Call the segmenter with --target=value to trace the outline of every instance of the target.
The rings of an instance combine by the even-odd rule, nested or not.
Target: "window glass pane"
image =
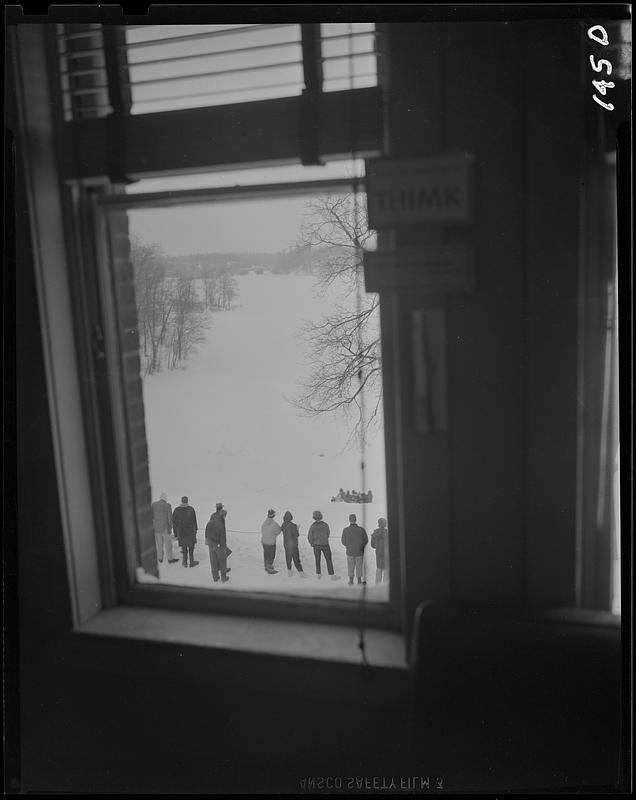
[[[357,34],[373,33],[375,29],[375,22],[356,22],[348,23],[321,23],[321,34],[324,39],[332,37],[347,35],[352,34],[359,35]]]
[[[614,437],[612,451],[614,458],[611,490],[612,494],[612,575],[611,589],[612,593],[611,608],[613,614],[621,614],[621,531],[620,508],[620,458],[618,420],[618,327],[617,322],[615,318],[611,334],[613,339],[612,346],[614,350],[614,365],[612,390],[614,407],[613,412],[614,427],[612,432]],[[618,309],[617,283],[614,284],[614,309]]]
[[[619,351],[618,331],[619,327],[618,312],[618,260],[616,234],[616,222],[618,211],[616,204],[616,165],[614,159],[609,159],[606,170],[607,192],[608,204],[610,211],[606,223],[612,267],[612,278],[608,290],[607,347],[608,375],[606,379],[608,383],[607,436],[608,482],[609,525],[611,537],[611,611],[615,614],[621,614],[621,530],[620,507],[620,442],[619,419]]]
[[[341,56],[325,62],[323,67],[326,90],[333,90],[336,83],[342,88],[349,88],[346,82],[350,82],[351,88],[360,88],[364,79],[375,78],[375,57],[372,53],[352,56]],[[375,81],[366,85],[374,85]]]
[[[323,57],[338,57],[347,56],[351,53],[355,54],[362,53],[370,53],[374,52],[375,40],[374,32],[362,35],[350,39],[348,36],[339,36],[335,38],[323,40],[322,49]]]
[[[191,538],[182,519],[181,541],[155,530],[161,583],[230,592],[267,592],[342,599],[380,601],[388,600],[388,561],[384,521],[387,516],[381,387],[378,295],[364,293],[360,247],[374,244],[366,223],[364,195],[340,194],[199,203],[177,206],[128,209],[127,220],[134,274],[140,375],[134,377],[142,388],[151,502],[165,494],[174,518],[190,514],[178,509],[184,496],[196,513],[197,529],[193,553],[187,550]],[[221,562],[211,562],[205,534],[216,540],[223,526],[216,515],[216,503],[223,503],[230,570],[224,583]],[[294,556],[295,529],[291,525],[278,532],[289,510],[298,529],[298,561]],[[155,527],[160,526],[167,506],[154,506]],[[346,527],[349,555],[341,540]],[[289,543],[290,570],[284,541]],[[322,577],[317,578],[317,553]]]

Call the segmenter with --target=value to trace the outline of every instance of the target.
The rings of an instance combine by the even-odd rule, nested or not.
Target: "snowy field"
[[[232,311],[215,313],[205,342],[182,369],[144,377],[144,398],[153,500],[164,490],[174,508],[185,494],[197,513],[199,528],[194,558],[201,563],[193,569],[177,564],[159,566],[161,582],[221,590],[291,592],[295,594],[360,598],[362,589],[346,586],[346,556],[339,538],[351,512],[370,535],[377,526],[377,518],[387,516],[383,438],[380,429],[365,449],[365,484],[363,488],[359,450],[346,449],[346,426],[332,416],[304,417],[285,400],[298,395],[298,378],[308,373],[299,329],[305,320],[315,319],[331,308],[335,297],[315,294],[315,278],[304,275],[253,274],[238,277],[239,293]],[[290,510],[300,530],[300,556],[308,579],[287,575],[281,534],[274,564],[278,575],[265,574],[259,530],[269,508],[277,510],[276,521],[282,525],[284,511]],[[227,508],[227,542],[232,551],[229,583],[212,583],[204,528],[218,500]],[[334,566],[340,582],[328,579],[323,561],[323,580],[316,579],[313,552],[306,539],[314,509],[320,510],[330,527]],[[367,548],[368,600],[387,600],[388,586],[375,584],[375,551]],[[373,504],[331,503],[339,488],[373,491]]]

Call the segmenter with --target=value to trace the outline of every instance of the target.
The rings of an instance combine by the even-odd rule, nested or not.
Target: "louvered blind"
[[[300,94],[303,85],[302,58],[299,26],[291,24],[265,24],[259,25],[155,26],[125,29],[133,104],[132,113],[144,113],[267,99]]]
[[[56,25],[56,41],[58,53],[64,120],[74,120],[91,119],[106,116],[111,110],[109,102],[102,27],[100,24]]]
[[[323,70],[323,91],[333,91],[363,88],[377,85],[377,55],[375,23],[327,23],[321,25],[321,35]]]
[[[122,87],[132,95],[131,114],[141,114],[269,99],[299,95],[303,89],[303,59],[300,24],[234,24],[228,25],[126,26],[117,49],[118,66]],[[103,33],[100,25],[58,26],[58,44],[65,115],[66,119],[83,119],[104,116],[110,112]],[[324,92],[373,86],[377,84],[375,25],[371,23],[330,23],[321,25]]]

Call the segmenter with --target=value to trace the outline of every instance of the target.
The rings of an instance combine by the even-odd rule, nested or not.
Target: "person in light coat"
[[[328,524],[324,522],[322,513],[319,511],[313,511],[313,517],[314,521],[310,527],[308,533],[308,540],[314,551],[316,570],[316,574],[319,579],[321,578],[321,560],[323,555],[327,566],[328,573],[332,580],[339,580],[340,576],[335,576],[332,559],[332,555],[329,543],[330,530]]]
[[[387,580],[387,576],[386,572],[388,564],[388,537],[387,520],[383,518],[378,518],[378,528],[373,531],[371,538],[371,546],[376,552],[376,583],[380,583]]]
[[[274,519],[276,511],[270,508],[267,513],[267,517],[264,521],[261,527],[261,540],[263,549],[264,565],[265,571],[269,574],[276,574],[279,572],[274,567],[273,563],[276,555],[276,540],[282,529]]]
[[[179,559],[173,556],[171,533],[173,525],[172,518],[172,507],[167,501],[167,496],[164,491],[160,496],[160,499],[151,504],[152,517],[158,561],[162,564],[164,557],[164,548],[167,557],[168,563],[176,563]]]

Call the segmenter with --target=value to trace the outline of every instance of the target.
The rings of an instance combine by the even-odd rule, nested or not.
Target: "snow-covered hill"
[[[202,545],[203,530],[218,500],[227,508],[228,545],[233,549],[231,581],[222,588],[327,593],[342,593],[347,564],[339,537],[352,512],[370,534],[386,511],[383,439],[380,431],[365,450],[365,488],[373,490],[374,503],[359,505],[330,502],[340,488],[362,490],[361,452],[345,449],[348,435],[344,422],[326,416],[306,418],[285,400],[298,395],[298,380],[307,370],[299,329],[304,321],[317,318],[333,304],[337,288],[328,296],[316,296],[314,279],[306,275],[255,274],[239,276],[239,293],[234,310],[216,313],[205,343],[183,369],[145,377],[143,383],[153,499],[165,490],[174,507],[185,493],[196,510],[200,529],[196,558],[202,563],[194,569],[184,569],[180,563],[162,567],[161,580],[185,585],[212,586],[206,548]],[[271,576],[263,572],[260,526],[269,508],[276,509],[278,523],[289,509],[300,528],[302,562],[311,579],[287,578],[281,542],[276,561],[280,574]],[[330,526],[336,572],[344,577],[339,583],[314,578],[313,553],[306,540],[313,509],[319,509]],[[376,562],[373,550],[368,555],[373,577]],[[387,587],[374,587],[370,580],[369,595]],[[346,588],[345,596],[357,595],[357,589]]]

